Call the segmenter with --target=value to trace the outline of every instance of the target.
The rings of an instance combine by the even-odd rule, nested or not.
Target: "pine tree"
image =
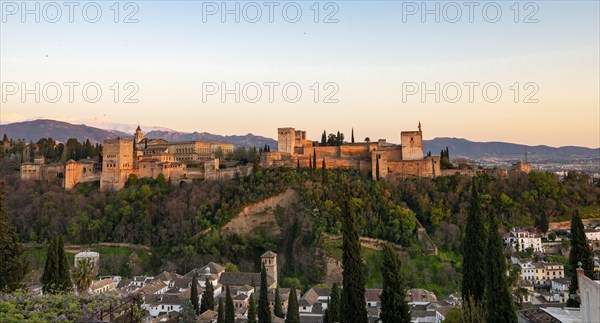
[[[380,156],[377,156],[376,161],[376,174],[375,179],[378,180],[379,180],[380,176],[380,168],[379,163],[379,159],[378,157]]]
[[[313,147],[313,163],[312,161],[313,169],[315,169],[316,171],[317,167],[317,162],[316,151]]]
[[[486,304],[486,318],[488,322],[509,323],[516,323],[517,319],[513,303],[512,296],[507,283],[506,274],[507,270],[506,265],[506,260],[503,250],[503,243],[498,230],[497,220],[492,217],[488,235],[488,241],[486,247],[487,258],[486,267]]]
[[[353,128],[352,127],[351,138],[351,143],[355,143],[354,134]]]
[[[225,323],[225,321],[223,309],[223,297],[220,297],[219,299],[218,310],[217,323]]]
[[[205,283],[205,289],[202,295],[200,310],[200,314],[208,310],[214,310],[214,288],[211,282],[209,282],[208,278],[206,278]]]
[[[179,317],[179,323],[196,323],[197,321],[197,315],[193,306],[191,302],[189,301],[184,301],[181,307],[181,309]]]
[[[482,212],[475,177],[471,186],[471,199],[465,232],[465,236],[462,247],[463,261],[462,295],[465,305],[471,301],[475,302],[475,307],[477,307],[483,299],[485,290],[485,280],[486,274],[484,270],[485,258],[485,252],[483,247],[486,245],[487,239],[486,229]],[[466,306],[467,310],[470,307]]]
[[[298,302],[295,288],[293,286],[290,290],[287,313],[285,321],[285,323],[300,323]]]
[[[227,284],[226,289],[226,293],[225,314],[225,323],[235,323],[235,310],[229,286]]]
[[[191,302],[195,311],[196,315],[198,315],[202,312],[200,312],[199,301],[199,297],[197,288],[198,284],[196,275],[194,272],[191,284],[190,302]]]
[[[593,267],[594,269],[592,254],[588,246],[583,224],[578,210],[576,209],[572,217],[571,226],[571,249],[569,253],[569,261],[571,276],[571,283],[569,289],[569,294],[576,294],[578,287],[578,282],[577,273],[578,263],[581,262],[581,267],[587,277],[593,278]],[[579,307],[580,303],[575,300],[570,298],[567,303],[567,306],[574,307]]]
[[[18,288],[27,271],[27,264],[21,260],[21,256],[25,249],[19,244],[18,236],[15,229],[10,222],[9,213],[4,206],[4,201],[5,193],[2,187],[0,187],[0,291],[12,291]]]
[[[327,137],[325,129],[322,134],[321,142],[321,146],[326,146],[327,144]]]
[[[341,323],[367,323],[367,315],[365,297],[365,283],[363,263],[361,253],[356,214],[355,207],[350,200],[346,197],[345,206],[345,214],[342,231],[343,235],[343,256],[342,260],[343,268],[343,284],[341,308]],[[346,186],[346,196],[350,196],[349,188]]]
[[[261,280],[259,300],[258,309],[258,319],[259,323],[271,323],[271,311],[269,305],[268,296],[267,281],[266,270],[263,264],[261,272]]]
[[[248,312],[248,323],[256,323],[257,321],[257,311],[254,299],[254,292],[250,297]]]
[[[401,271],[401,260],[398,254],[390,244],[385,244],[383,251],[383,261],[381,270],[383,281],[383,289],[380,297],[381,301],[381,312],[380,317],[383,322],[410,323],[411,321],[410,309],[406,300],[406,292],[404,282]]]
[[[275,289],[274,309],[274,315],[280,318],[283,318],[285,314],[284,315],[283,309],[281,303],[281,299],[280,297],[278,288]]]
[[[313,167],[312,164],[312,156],[309,156],[309,168],[311,171]]]
[[[331,291],[330,299],[330,303],[328,307],[330,311],[331,322],[338,322],[341,320],[340,313],[340,292],[338,283],[336,282],[337,283],[333,283]]]

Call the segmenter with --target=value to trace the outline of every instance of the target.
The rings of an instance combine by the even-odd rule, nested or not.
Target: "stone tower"
[[[274,279],[276,286],[277,284],[277,254],[271,251],[267,251],[261,256],[262,262],[265,268],[266,272],[266,274]]]
[[[134,144],[136,145],[142,141],[143,139],[143,133],[139,125],[138,126],[134,134]]]
[[[289,127],[287,128],[278,128],[278,152],[293,154],[294,150],[295,140],[295,129]]]

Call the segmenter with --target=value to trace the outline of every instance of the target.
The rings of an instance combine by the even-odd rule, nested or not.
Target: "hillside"
[[[120,137],[131,137],[133,136],[116,130],[106,130],[88,126],[83,124],[77,125],[61,121],[42,119],[38,120],[20,122],[0,125],[0,134],[6,134],[9,138],[18,139],[25,139],[26,142],[32,141],[36,142],[41,138],[46,138],[50,137],[59,142],[65,142],[70,138],[76,138],[80,141],[84,141],[88,138],[92,144],[100,143],[105,139]]]

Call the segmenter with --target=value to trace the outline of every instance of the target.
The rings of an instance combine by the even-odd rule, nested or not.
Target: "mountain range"
[[[533,146],[502,142],[475,142],[460,138],[447,138],[443,137],[424,141],[424,152],[430,151],[434,155],[438,155],[442,149],[448,147],[452,156],[460,156],[472,158],[487,157],[507,157],[522,158],[526,153],[537,157],[558,158],[572,157],[593,158],[600,158],[600,148],[592,148],[572,146],[552,147],[543,145]],[[67,122],[43,119],[19,122],[0,125],[0,134],[6,134],[10,138],[36,142],[39,138],[50,137],[63,143],[69,138],[76,138],[80,140],[89,139],[92,143],[101,142],[105,139],[119,137],[132,138],[132,134],[112,129],[103,129],[82,124],[72,124]],[[203,132],[186,133],[159,127],[141,127],[145,129],[153,129],[144,135],[148,138],[161,138],[171,141],[214,141],[229,142],[237,146],[254,147],[262,147],[266,144],[274,151],[278,145],[275,139],[254,135],[250,133],[243,135],[220,135]],[[129,129],[130,125],[118,125],[121,130]]]

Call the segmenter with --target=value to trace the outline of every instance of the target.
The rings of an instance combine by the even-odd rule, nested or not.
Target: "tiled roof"
[[[252,273],[230,272],[223,272],[218,282],[223,285],[237,286],[250,285],[258,286],[261,281],[261,273]],[[271,285],[274,283],[274,279],[267,275],[267,285]]]
[[[261,258],[265,258],[264,257],[268,258],[272,258],[277,257],[277,254],[271,251],[269,251],[265,252],[262,256],[261,254]]]
[[[382,289],[366,289],[365,292],[365,298],[367,301],[376,302],[380,302],[380,294],[382,293]]]

